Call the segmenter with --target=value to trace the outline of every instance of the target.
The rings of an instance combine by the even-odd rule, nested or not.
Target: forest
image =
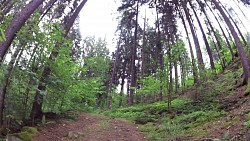
[[[88,4],[88,0],[0,0],[0,140],[13,141],[48,141],[71,140],[94,141],[120,140],[135,141],[250,141],[250,20],[247,15],[250,11],[250,0],[112,0],[120,5],[116,9],[118,23],[114,37],[116,47],[114,52],[110,52],[110,45],[104,38],[84,37],[80,31],[79,14]]]

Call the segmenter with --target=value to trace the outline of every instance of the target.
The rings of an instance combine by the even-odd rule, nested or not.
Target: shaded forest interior
[[[250,11],[250,0],[229,0],[231,5],[222,0],[127,0],[117,1],[120,5],[117,9],[118,25],[114,37],[116,44],[115,52],[109,53],[109,44],[104,39],[92,37],[82,38],[79,28],[79,12],[87,6],[88,0],[32,0],[28,2],[20,0],[1,0],[0,7],[0,125],[0,135],[4,138],[10,134],[17,136],[24,140],[31,140],[35,135],[19,134],[23,132],[35,133],[36,127],[45,125],[52,120],[63,118],[75,119],[79,113],[85,112],[96,113],[115,118],[124,118],[137,124],[148,140],[200,140],[204,139],[233,140],[250,140],[250,85],[249,81],[250,75],[250,22],[247,15]],[[153,15],[147,15],[149,10]],[[153,20],[153,24],[149,23]]]

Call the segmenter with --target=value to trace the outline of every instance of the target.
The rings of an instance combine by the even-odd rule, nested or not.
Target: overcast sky
[[[109,48],[113,51],[115,47],[115,43],[112,39],[114,38],[114,34],[116,30],[117,25],[116,16],[118,14],[115,14],[118,6],[115,2],[115,0],[88,0],[86,4],[82,10],[80,14],[80,22],[79,24],[81,33],[83,37],[83,38],[87,36],[94,36],[97,38],[102,37],[100,38],[105,38],[108,43]]]
[[[87,36],[95,36],[96,38],[100,37],[102,38],[106,38],[107,44],[108,42],[108,47],[110,51],[114,51],[116,42],[112,40],[115,37],[114,34],[117,28],[117,23],[116,19],[118,14],[116,14],[116,11],[119,5],[119,4],[114,1],[116,0],[88,0],[86,4],[82,10],[80,14],[80,30],[83,37],[83,38]],[[233,6],[236,11],[239,12],[239,15],[243,15],[241,13],[235,5],[235,3],[230,0],[222,0],[222,2],[226,2],[226,4]],[[143,23],[142,17],[144,16],[145,9],[141,7],[140,12],[140,16],[139,23]],[[147,17],[151,17],[153,18],[150,18],[151,22],[149,21],[152,25],[152,21],[156,20],[152,16],[152,12],[147,11]],[[242,7],[245,13],[248,14],[249,8],[245,8],[244,6]],[[247,22],[246,26],[250,24],[248,21],[244,20],[243,22]],[[247,26],[248,30],[249,31],[250,26]]]

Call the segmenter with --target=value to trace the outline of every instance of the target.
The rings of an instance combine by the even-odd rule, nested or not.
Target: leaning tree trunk
[[[225,67],[226,63],[225,64],[226,60],[225,62],[224,51],[223,53],[221,43],[217,34],[212,24],[211,23],[211,22],[206,12],[204,11],[205,16],[208,22],[210,29],[211,27],[211,31],[212,31],[217,42],[218,47],[217,51],[218,55],[219,53],[221,57],[222,55],[221,60],[222,68],[224,71]],[[207,2],[206,4],[208,5]]]
[[[9,79],[11,75],[14,65],[15,62],[18,55],[18,54],[23,46],[24,44],[25,43],[21,42],[16,49],[14,53],[11,58],[10,62],[8,64],[7,69],[2,80],[1,79],[0,94],[0,127],[2,127],[3,123],[3,118],[4,102],[5,98],[7,89],[7,85],[9,84],[10,79]]]
[[[229,17],[235,26],[238,31],[239,34],[243,41],[246,46],[247,44],[246,40],[242,33],[237,24],[234,20],[231,15],[226,9],[224,6],[224,4],[223,6],[221,3],[222,7],[229,16]],[[219,0],[219,2],[220,2],[220,1]]]
[[[200,70],[204,70],[204,63],[201,51],[200,46],[197,35],[196,34],[194,28],[194,24],[193,26],[192,22],[190,18],[190,15],[188,11],[186,6],[182,0],[181,4],[182,2],[182,6],[184,10],[186,17],[187,20],[189,24],[191,31],[193,39],[195,44],[197,57],[199,63],[198,64]]]
[[[137,40],[138,21],[139,5],[139,1],[137,2],[136,13],[136,20],[135,22],[136,26],[135,24],[134,39],[134,44],[132,49],[131,70],[131,82],[130,89],[129,100],[129,104],[130,106],[133,105],[134,101],[134,93],[136,86],[136,73],[135,62],[136,58]]]
[[[42,111],[43,95],[44,94],[40,93],[46,90],[46,85],[45,85],[47,81],[50,76],[51,70],[49,66],[45,66],[44,70],[43,70],[42,74],[35,97],[33,103],[31,112],[30,117],[31,120],[33,120],[42,116]],[[83,7],[87,1],[88,0],[83,0],[79,5],[73,14],[64,24],[64,28],[65,32],[62,36],[65,38],[66,38],[68,34],[70,29],[73,25],[73,24],[80,12]],[[52,51],[52,52],[49,58],[50,59],[56,58],[58,54],[58,51]],[[58,43],[55,47],[59,47]]]
[[[244,50],[242,43],[241,43],[239,38],[230,20],[225,13],[220,5],[217,1],[218,0],[211,0],[215,5],[216,9],[218,9],[220,13],[223,17],[223,18],[225,21],[231,32],[236,44],[236,46],[238,50],[241,60],[241,61],[243,68],[244,76],[243,81],[243,85],[248,83],[248,80],[250,76],[250,68],[249,61],[246,55],[246,52]]]
[[[190,0],[189,3],[191,7],[191,9],[192,9],[197,21],[199,26],[202,33],[203,39],[204,40],[206,49],[209,57],[210,65],[212,70],[215,70],[215,67],[213,58],[212,54],[211,49],[209,46],[209,44],[205,33],[201,23],[193,6]]]
[[[187,28],[186,23],[182,14],[181,15],[181,11],[179,11],[179,14],[183,24],[187,38],[188,39],[189,47],[190,52],[191,56],[192,69],[194,80],[194,84],[198,83],[198,78],[197,69],[194,56],[193,50],[189,36]]]
[[[26,21],[31,15],[38,7],[38,6],[42,4],[44,0],[33,0],[24,7],[20,12],[16,14],[6,30],[5,31],[6,41],[0,42],[0,65],[3,61],[3,59],[9,48],[16,34],[21,28],[25,23]]]
[[[222,27],[220,22],[219,21],[217,17],[214,13],[211,7],[207,4],[208,7],[212,13],[218,24],[225,39],[227,44],[227,46],[230,51],[232,57],[232,61],[235,57],[235,56],[231,45],[228,38],[225,33],[225,32]],[[202,10],[206,17],[207,17],[207,14],[205,10],[204,9]]]
[[[248,22],[250,25],[250,22],[248,18],[240,7],[238,3],[239,2],[237,2],[234,0],[233,1],[237,6],[239,10],[240,8],[240,10],[242,14]]]

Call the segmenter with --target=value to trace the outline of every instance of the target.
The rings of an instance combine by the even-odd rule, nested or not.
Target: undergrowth
[[[186,136],[188,134],[203,135],[207,134],[205,130],[196,130],[196,127],[212,122],[218,119],[218,118],[227,114],[220,106],[219,101],[216,97],[222,95],[232,95],[239,82],[242,73],[242,69],[231,70],[225,70],[225,72],[216,77],[212,77],[201,84],[197,90],[198,97],[195,101],[184,96],[179,96],[171,101],[171,106],[168,110],[168,105],[166,101],[158,102],[150,104],[143,104],[124,108],[114,109],[104,112],[105,115],[114,117],[125,118],[135,122],[135,123],[140,125],[140,130],[146,134],[149,140],[163,141],[170,140],[178,140],[178,139]],[[250,127],[250,113],[244,125],[247,127]],[[187,93],[192,91],[186,91],[187,95],[191,95]]]

